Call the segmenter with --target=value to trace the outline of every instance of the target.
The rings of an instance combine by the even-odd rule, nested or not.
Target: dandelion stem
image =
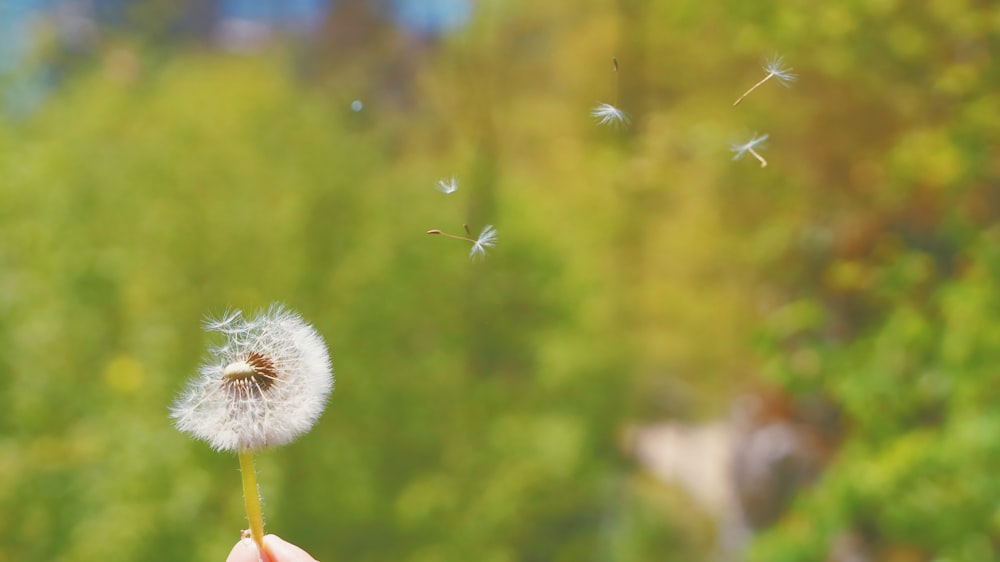
[[[749,153],[750,153],[761,163],[761,167],[766,167],[767,165],[767,161],[758,153],[757,153],[752,147],[747,149]]]
[[[256,544],[260,552],[264,552],[263,539],[264,534],[263,527],[263,519],[255,468],[253,450],[246,448],[240,448],[238,454],[242,479],[244,500],[252,539]]]
[[[735,101],[733,105],[734,107],[740,103],[744,98],[757,88],[763,84],[768,80],[775,74],[769,72],[765,77],[755,84],[744,93]]]

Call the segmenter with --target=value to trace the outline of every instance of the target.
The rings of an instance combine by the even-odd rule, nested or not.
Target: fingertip
[[[251,539],[241,539],[232,549],[225,562],[259,562],[260,560],[257,547]]]
[[[282,539],[276,535],[269,534],[264,537],[264,549],[271,557],[276,562],[318,562],[309,554],[301,548]]]
[[[226,562],[274,562],[274,557],[267,552],[267,545],[265,545],[265,552],[262,552],[251,538],[247,537],[240,540],[233,548],[227,558]]]

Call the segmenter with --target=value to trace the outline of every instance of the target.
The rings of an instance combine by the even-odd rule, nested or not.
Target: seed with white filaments
[[[429,229],[426,234],[438,235],[459,240],[462,240],[472,244],[470,252],[470,259],[474,260],[485,257],[486,253],[486,249],[494,246],[497,240],[497,230],[491,225],[487,225],[481,232],[476,239],[470,237],[451,234],[438,229]],[[468,226],[465,224],[465,228],[468,234]]]
[[[624,125],[629,123],[629,116],[622,110],[611,104],[603,103],[597,106],[591,111],[591,115],[598,119],[598,124],[603,125]]]
[[[792,68],[785,68],[783,65],[783,57],[775,56],[765,62],[763,69],[766,73],[765,77],[755,84],[744,93],[734,102],[733,106],[738,105],[743,99],[757,88],[772,78],[777,79],[779,83],[786,87],[796,80],[797,76],[791,72]]]
[[[245,318],[240,311],[228,312],[219,319],[206,321],[205,330],[224,334],[226,342],[213,348],[200,369],[200,375],[189,382],[186,391],[173,405],[171,415],[179,429],[209,443],[214,449],[234,451],[287,444],[310,429],[322,414],[334,383],[330,359],[325,343],[317,331],[297,314],[277,304],[251,318]]]
[[[497,239],[497,234],[495,228],[491,225],[487,225],[474,242],[470,254],[470,259],[483,258],[486,254],[486,248],[493,247]]]
[[[445,194],[450,194],[455,192],[458,188],[458,184],[456,179],[453,175],[450,179],[442,179],[437,182],[436,188],[440,191]]]
[[[618,107],[620,96],[620,85],[619,65],[617,57],[612,57],[612,63],[615,79],[615,100],[614,104],[602,103],[593,108],[591,112],[592,116],[598,119],[598,124],[603,125],[622,126],[628,124],[629,118],[627,114]]]
[[[758,137],[755,133],[750,141],[741,144],[737,143],[732,144],[730,150],[735,153],[733,160],[738,160],[748,153],[755,157],[760,163],[762,168],[767,166],[767,161],[754,149],[761,145],[767,140],[768,137],[767,133]]]

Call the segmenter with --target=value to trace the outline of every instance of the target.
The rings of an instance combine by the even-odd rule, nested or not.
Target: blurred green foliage
[[[796,396],[822,396],[842,408],[845,432],[830,468],[779,522],[752,542],[752,560],[823,561],[841,536],[858,535],[876,560],[997,560],[1000,486],[992,475],[1000,458],[998,250],[1000,111],[1000,7],[972,2],[711,3],[651,1],[483,4],[474,23],[436,43],[417,47],[383,36],[360,56],[327,64],[292,48],[248,57],[191,49],[153,50],[124,40],[81,69],[33,117],[0,128],[0,462],[0,560],[223,560],[244,521],[235,459],[175,432],[166,411],[210,343],[198,326],[205,314],[284,302],[315,324],[330,345],[338,382],[329,409],[313,432],[287,447],[259,455],[267,527],[329,561],[702,560],[714,549],[712,524],[629,465],[617,435],[629,420],[720,416],[735,393],[766,381]],[[431,227],[458,232],[466,221],[473,230],[495,223],[500,241],[484,262],[471,264],[461,243],[422,234]],[[801,77],[789,91],[768,83],[733,110],[731,101],[762,76],[758,63],[779,51]],[[588,109],[615,96],[612,55],[621,60],[621,102],[634,126],[617,131],[595,127]],[[729,159],[726,146],[756,130],[769,135],[768,168]],[[456,174],[462,187],[447,198],[432,188],[437,179]],[[388,88],[385,68],[407,77]],[[361,91],[365,110],[349,111]]]

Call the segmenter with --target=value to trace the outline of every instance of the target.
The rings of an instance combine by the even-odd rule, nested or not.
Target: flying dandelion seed
[[[598,125],[609,125],[618,126],[625,125],[629,123],[628,115],[618,107],[620,96],[619,64],[617,58],[613,57],[612,59],[615,76],[615,100],[614,104],[604,103],[599,104],[591,110],[591,115],[598,119]]]
[[[493,225],[487,225],[481,232],[478,237],[474,239],[470,237],[450,234],[438,229],[428,230],[426,234],[439,235],[468,242],[472,244],[469,258],[474,261],[485,257],[487,248],[492,248],[495,244],[497,240],[497,232]],[[467,224],[465,227],[467,233],[469,233]]]
[[[216,450],[238,452],[248,519],[252,536],[259,549],[263,549],[263,521],[252,452],[262,447],[284,445],[309,431],[323,412],[334,382],[329,355],[322,337],[297,314],[279,305],[273,305],[267,310],[248,320],[239,311],[229,312],[218,319],[205,321],[205,329],[225,335],[226,343],[212,348],[197,377],[190,382],[185,393],[172,405],[171,414],[178,429],[208,443]]]
[[[591,111],[591,115],[599,120],[598,125],[624,125],[629,123],[629,117],[625,112],[611,104],[604,103],[598,105]]]
[[[767,162],[754,148],[763,144],[769,136],[766,134],[760,136],[754,135],[750,141],[742,144],[736,143],[731,145],[730,150],[735,153],[733,160],[738,160],[748,153],[755,157],[760,163],[761,167],[767,167]]]
[[[733,106],[737,105],[748,95],[760,86],[772,78],[776,78],[780,84],[788,88],[798,77],[791,73],[792,68],[783,68],[783,57],[775,56],[765,62],[763,69],[766,73],[765,77],[755,84],[738,98],[734,103]]]
[[[455,177],[453,176],[448,179],[442,179],[437,182],[436,188],[440,191],[445,194],[450,194],[455,192],[458,188],[458,183]]]
[[[484,258],[486,254],[486,249],[494,246],[497,239],[497,234],[495,228],[491,225],[487,225],[474,242],[470,252],[470,259]]]

